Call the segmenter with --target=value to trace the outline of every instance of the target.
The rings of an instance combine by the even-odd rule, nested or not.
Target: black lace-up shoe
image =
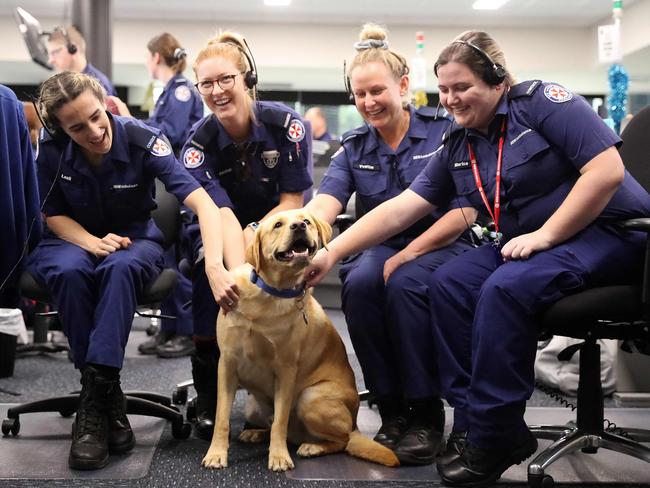
[[[529,432],[527,438],[510,449],[482,449],[468,442],[459,457],[447,465],[438,466],[438,471],[443,483],[450,486],[473,487],[483,487],[493,485],[509,467],[522,462],[537,451],[537,441]]]
[[[467,431],[452,431],[447,440],[445,448],[436,459],[436,463],[438,467],[448,465],[459,457],[466,443],[467,435]]]
[[[399,413],[386,418],[386,420],[382,420],[382,425],[373,439],[379,443],[390,449],[394,449],[397,444],[404,434],[407,422],[405,417]]]
[[[444,440],[443,433],[445,421],[445,414],[442,402],[439,398],[427,398],[409,402],[407,418],[407,427],[403,436],[397,444],[394,450],[401,464],[420,465],[432,464],[438,454],[444,446]]]
[[[199,438],[207,440],[211,440],[214,428],[217,397],[217,358],[214,352],[196,352],[191,358],[194,387],[197,393],[196,402],[196,421],[194,424],[194,431]]]
[[[194,354],[196,350],[192,337],[181,335],[176,335],[165,343],[161,344],[156,347],[156,354],[162,358],[175,358]]]
[[[124,453],[132,450],[135,444],[135,437],[126,413],[127,407],[126,402],[127,402],[120,385],[119,373],[105,380],[109,383],[107,394],[106,413],[108,418],[109,426],[108,443],[110,453],[115,454]]]

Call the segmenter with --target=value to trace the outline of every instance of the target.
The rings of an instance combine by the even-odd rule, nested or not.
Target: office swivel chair
[[[528,484],[532,487],[551,487],[554,483],[553,478],[545,473],[546,468],[561,457],[581,450],[585,453],[596,453],[599,448],[612,450],[650,462],[650,448],[639,442],[650,442],[650,431],[641,429],[605,429],[603,399],[600,373],[600,347],[596,340],[603,338],[617,339],[635,343],[650,352],[650,217],[620,222],[623,228],[634,229],[648,233],[642,281],[634,285],[611,286],[594,288],[562,299],[550,307],[541,319],[541,330],[548,335],[558,335],[581,339],[585,341],[569,347],[560,353],[557,358],[567,360],[580,350],[579,367],[580,371],[575,426],[530,426],[531,432],[538,438],[554,440],[553,444],[539,454],[528,466]],[[650,143],[647,138],[650,131],[650,107],[646,107],[630,121],[622,135],[623,143],[620,153],[627,169],[646,190],[650,190]]]
[[[127,399],[127,414],[145,415],[167,419],[172,422],[172,435],[178,439],[188,438],[192,427],[185,422],[182,415],[177,408],[171,406],[171,398],[153,392],[135,391],[126,391],[125,395]],[[78,393],[22,404],[9,409],[6,418],[2,423],[2,431],[4,435],[12,434],[17,435],[20,429],[20,414],[35,412],[58,412],[64,416],[72,415],[76,410],[79,397]],[[167,249],[175,243],[180,227],[180,207],[177,199],[166,191],[162,183],[156,179],[156,201],[158,206],[152,213],[152,217],[164,236],[163,248]],[[157,308],[170,295],[176,284],[177,276],[174,270],[166,268],[150,286],[138,293],[137,302],[138,307]],[[38,284],[28,272],[24,272],[20,279],[21,293],[26,297],[45,303],[52,302],[49,292]]]

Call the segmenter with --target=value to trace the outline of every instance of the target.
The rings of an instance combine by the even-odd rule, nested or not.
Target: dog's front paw
[[[220,469],[228,467],[228,457],[227,450],[215,449],[210,448],[206,454],[202,461],[202,465],[207,468],[214,469]]]
[[[294,464],[287,450],[283,451],[274,451],[270,452],[269,457],[268,468],[274,471],[285,471],[294,468]]]
[[[238,438],[241,442],[250,443],[260,443],[269,440],[270,434],[270,429],[244,429],[240,434]]]

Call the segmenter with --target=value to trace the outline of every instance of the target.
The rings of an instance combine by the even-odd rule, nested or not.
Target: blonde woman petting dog
[[[232,257],[227,265],[231,268],[244,261],[244,243],[242,229],[247,240],[252,239],[254,223],[281,210],[302,207],[303,192],[313,184],[307,170],[307,156],[310,149],[302,120],[296,112],[279,103],[255,101],[257,74],[253,57],[243,36],[232,32],[223,32],[209,42],[199,53],[193,67],[197,80],[196,87],[211,112],[193,127],[181,153],[182,162],[222,210],[224,221],[224,241],[226,258]],[[215,340],[216,331],[215,322],[219,307],[228,312],[237,307],[238,293],[233,293],[216,302],[201,266],[196,266],[193,275],[193,302],[194,340],[197,351],[192,357],[192,372],[197,396],[197,421],[195,431],[200,438],[211,439],[216,401],[216,371],[219,352]],[[203,245],[195,222],[186,227],[193,262],[200,261]]]

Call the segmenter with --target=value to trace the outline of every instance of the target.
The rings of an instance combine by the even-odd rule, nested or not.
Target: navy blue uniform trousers
[[[528,259],[503,262],[494,246],[488,245],[467,252],[443,265],[432,275],[430,286],[433,334],[438,336],[436,342],[443,394],[454,408],[454,431],[468,430],[469,441],[482,448],[508,447],[522,438],[527,428],[523,419],[526,403],[534,388],[534,367],[539,315],[550,305],[565,296],[596,286],[631,282],[640,273],[644,236],[636,232],[621,233],[612,226],[591,226],[567,241],[549,250],[535,254]]]
[[[412,261],[401,265],[389,278],[388,282],[384,284],[383,269],[385,261],[400,251],[385,245],[374,246],[342,265],[340,275],[342,283],[342,306],[353,346],[362,368],[366,387],[376,395],[416,399],[439,395],[438,369],[430,324],[430,309],[428,293],[428,282],[433,271],[443,263],[471,248],[469,244],[458,241],[449,246],[423,255]]]
[[[129,248],[116,251],[103,258],[98,258],[80,247],[57,238],[47,238],[42,241],[29,258],[29,269],[33,276],[51,292],[64,331],[69,341],[76,367],[80,368],[89,363],[122,368],[124,353],[136,308],[136,294],[155,280],[162,270],[163,250],[158,243],[145,239],[134,239]]]

